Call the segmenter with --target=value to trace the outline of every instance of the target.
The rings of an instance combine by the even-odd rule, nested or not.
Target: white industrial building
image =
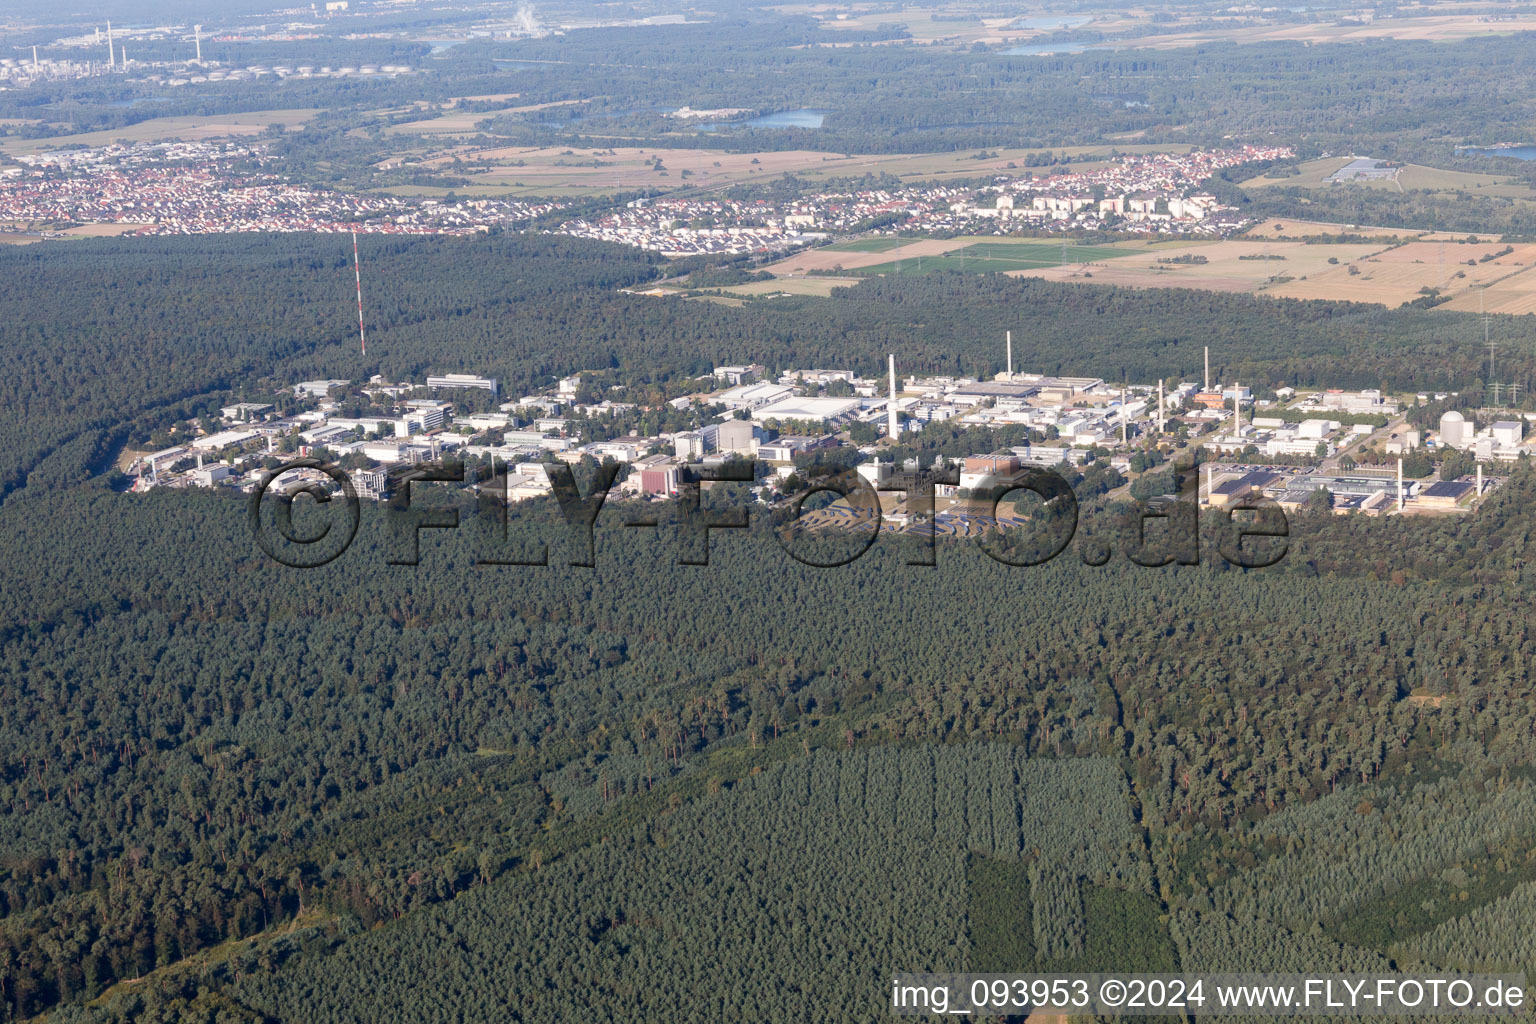
[[[240,445],[261,436],[260,432],[253,430],[231,430],[220,432],[196,439],[192,443],[193,448],[206,451],[211,450],[216,450],[235,445]]]
[[[803,397],[790,395],[753,410],[752,418],[760,422],[772,419],[813,421],[828,424],[838,424],[853,418],[863,403],[856,398]]]
[[[753,411],[771,404],[793,394],[793,388],[775,383],[761,382],[732,388],[713,397],[713,401],[732,411],[744,409]]]
[[[325,398],[333,388],[349,385],[350,381],[339,379],[329,379],[327,380],[314,380],[300,382],[294,386],[295,397]]]
[[[480,389],[489,391],[494,395],[498,394],[498,379],[477,376],[469,374],[450,373],[441,375],[429,375],[426,382],[428,389],[433,390],[441,388],[470,389]]]
[[[1505,447],[1511,447],[1518,446],[1523,438],[1523,422],[1504,420],[1495,422],[1491,427],[1490,432],[1496,446]]]

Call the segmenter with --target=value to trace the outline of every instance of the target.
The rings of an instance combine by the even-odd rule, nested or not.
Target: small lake
[[[1509,157],[1522,160],[1531,160],[1536,159],[1536,143],[1517,146],[1492,148],[1474,147],[1458,147],[1457,151],[1461,153],[1470,153],[1475,155]]]
[[[830,110],[810,108],[775,112],[745,121],[701,124],[698,127],[700,131],[713,132],[725,128],[737,127],[756,128],[793,128],[816,129],[821,128]]]
[[[815,109],[799,109],[772,113],[744,122],[749,127],[788,128],[821,128],[826,115],[832,111]]]
[[[573,123],[606,119],[619,119],[643,113],[672,113],[676,108],[665,106],[646,106],[626,108],[610,111],[594,111],[578,113],[573,113],[562,119],[566,122]],[[561,119],[557,118],[556,123]]]

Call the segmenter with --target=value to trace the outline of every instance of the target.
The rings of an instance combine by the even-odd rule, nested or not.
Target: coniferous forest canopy
[[[1198,371],[1199,347],[1211,339],[1227,367],[1259,380],[1431,386],[1477,376],[1473,326],[1445,313],[936,275],[897,290],[874,280],[825,300],[727,306],[623,296],[614,289],[655,275],[652,260],[615,246],[542,239],[377,242],[371,260],[389,295],[363,367],[352,343],[336,238],[239,238],[120,241],[7,251],[0,286],[7,328],[9,466],[3,596],[3,1012],[16,1019],[54,1008],[63,1020],[428,1020],[424,986],[466,1018],[665,1019],[876,1017],[880,976],[894,964],[984,970],[1141,970],[1527,962],[1516,932],[1461,923],[1515,921],[1536,861],[1529,639],[1527,517],[1536,479],[1524,470],[1478,516],[1454,520],[1299,518],[1287,558],[1275,568],[1088,566],[1068,557],[1034,569],[1006,568],[964,543],[940,545],[937,568],[915,568],[885,544],[841,570],[799,566],[761,529],[715,535],[709,567],[680,566],[668,532],[623,530],[623,502],[601,514],[593,569],[541,568],[485,567],[485,531],[424,537],[420,567],[389,566],[401,541],[372,509],[352,550],[321,570],[276,566],[251,543],[244,501],[191,492],[115,493],[109,462],[122,437],[297,378],[469,365],[530,387],[571,366],[614,367],[658,387],[726,357],[878,368],[881,339],[906,334],[915,370],[994,372],[1004,323],[1031,364],[1059,373]],[[536,531],[549,517],[536,506],[513,519]]]
[[[364,502],[356,542],[318,569],[281,566],[253,541],[247,497],[233,488],[129,488],[123,456],[177,444],[234,402],[296,411],[295,382],[474,373],[498,378],[502,401],[575,381],[583,402],[612,396],[631,407],[603,424],[604,437],[671,431],[715,367],[836,368],[879,379],[894,349],[903,375],[989,378],[1013,364],[1041,374],[1137,382],[1203,379],[1277,389],[1376,389],[1409,399],[1405,423],[1428,433],[1447,409],[1473,413],[1489,386],[1489,329],[1510,416],[1536,409],[1536,318],[1374,304],[948,271],[873,276],[825,295],[642,295],[664,281],[750,281],[756,267],[540,232],[624,195],[467,238],[363,233],[368,353],[360,352],[351,237],[310,233],[96,237],[0,249],[0,1022],[874,1021],[887,1017],[891,973],[1524,972],[1536,980],[1536,610],[1536,471],[1521,457],[1468,515],[1334,515],[1324,500],[1292,513],[1283,559],[1251,570],[1220,557],[1221,516],[1200,512],[1197,564],[1135,565],[1136,500],[1177,492],[1212,453],[1181,441],[1177,466],[1138,450],[1129,488],[1103,448],[1068,478],[1083,512],[1077,540],[1047,565],[1009,567],[971,540],[939,538],[929,567],[892,536],[847,565],[817,569],[789,555],[781,519],[743,484],[716,484],[701,499],[710,510],[750,509],[749,527],[708,534],[708,565],[683,564],[679,512],[614,494],[597,515],[590,567],[550,496],[503,508],[467,490],[419,488],[411,502],[459,512],[459,528],[409,532],[395,504]],[[0,91],[0,139],[33,141],[172,117],[315,108],[302,132],[270,127],[260,138],[290,181],[356,190],[377,187],[381,152],[419,155],[440,144],[388,130],[471,96],[472,145],[937,154],[1001,147],[1115,146],[1291,145],[1296,160],[1231,169],[1202,185],[1244,215],[1536,238],[1536,164],[1458,150],[1527,136],[1536,119],[1535,35],[1198,45],[1035,56],[913,42],[914,10],[850,30],[746,0],[684,22],[466,41],[447,49],[366,29],[415,27],[414,8],[283,39],[209,36],[211,62],[432,62],[430,75],[214,83],[145,105],[146,87],[100,76]],[[1283,183],[1312,157],[1353,153],[1508,178],[1500,190],[1321,188]],[[1026,427],[932,422],[881,453],[928,463],[1042,441]],[[684,105],[758,112],[825,108],[823,127],[681,133],[661,112]],[[848,447],[797,457],[796,482],[855,459]],[[1476,458],[1441,450],[1409,462],[1415,479]],[[744,199],[802,186],[778,175],[720,192]],[[4,25],[0,43],[21,48],[59,33]],[[174,57],[174,40],[144,41],[140,60]],[[604,468],[585,460],[573,475],[586,488]],[[1227,3],[1188,4],[1218,25]],[[452,398],[478,411],[496,406],[473,391]],[[1327,414],[1374,430],[1376,415]],[[452,167],[422,177],[451,189]]]

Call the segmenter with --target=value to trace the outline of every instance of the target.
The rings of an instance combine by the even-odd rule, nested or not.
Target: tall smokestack
[[[32,48],[33,50],[33,67],[35,73],[39,68],[38,50],[36,45],[34,44]]]
[[[1209,346],[1204,347],[1204,391],[1210,391]]]
[[[196,53],[196,62],[201,64],[202,60],[201,53],[201,41],[200,39],[201,25],[194,25]]]
[[[1235,382],[1233,391],[1234,399],[1234,436],[1241,437],[1241,409],[1240,384]]]
[[[897,395],[896,372],[894,358],[894,353],[888,355],[889,394],[888,415],[888,434],[893,441],[898,437],[898,424],[896,404]]]
[[[115,68],[116,62],[111,25],[110,20],[107,21],[107,41],[109,56],[109,68]]]
[[[1476,469],[1476,489],[1475,494],[1480,497],[1483,490],[1483,468],[1481,463],[1478,463]]]
[[[1403,509],[1405,500],[1404,491],[1403,466],[1403,460],[1400,455],[1397,460],[1397,479],[1398,501],[1398,509],[1400,513]]]
[[[1011,341],[1011,331],[1006,331],[1006,337],[1007,367],[1008,379],[1011,383],[1013,375],[1013,365]]]
[[[1126,400],[1126,389],[1123,385],[1120,391],[1120,413],[1121,437],[1122,447],[1128,443],[1128,436]]]
[[[1159,380],[1158,389],[1158,427],[1159,433],[1165,432],[1165,410],[1164,387],[1163,381]]]

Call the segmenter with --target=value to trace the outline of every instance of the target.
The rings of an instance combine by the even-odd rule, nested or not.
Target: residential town
[[[981,188],[941,184],[816,192],[785,203],[707,198],[638,199],[599,217],[575,219],[560,225],[559,232],[633,245],[676,256],[704,253],[744,253],[787,248],[819,240],[830,234],[872,230],[882,233],[1044,234],[1109,230],[1142,235],[1225,236],[1247,227],[1250,221],[1200,188],[1202,183],[1224,168],[1294,156],[1290,148],[1243,146],[1224,150],[1118,156],[1103,167],[1036,176],[1008,177]]]
[[[521,224],[556,207],[554,202],[487,198],[452,203],[375,193],[357,194],[300,186],[262,169],[266,159],[260,146],[211,141],[123,145],[52,151],[18,157],[19,166],[0,169],[0,220],[22,225],[97,223],[136,226],[143,234],[197,234],[248,231],[289,232],[329,232],[349,230],[372,233],[465,235],[504,225]]]
[[[1291,155],[1288,149],[1245,146],[1226,150],[1118,157],[1106,166],[1039,177],[1008,178],[982,188],[940,184],[816,192],[784,202],[722,198],[638,198],[606,213],[573,218],[552,229],[554,233],[634,245],[670,256],[770,254],[853,232],[1040,234],[1098,231],[1179,236],[1222,236],[1239,230],[1249,223],[1199,186],[1220,168]],[[0,222],[34,226],[81,224],[127,225],[147,234],[191,234],[248,231],[343,231],[460,235],[527,223],[566,204],[554,199],[405,197],[382,192],[352,193],[302,186],[270,171],[271,162],[261,142],[204,141],[123,144],[21,154],[14,166],[0,167]]]

